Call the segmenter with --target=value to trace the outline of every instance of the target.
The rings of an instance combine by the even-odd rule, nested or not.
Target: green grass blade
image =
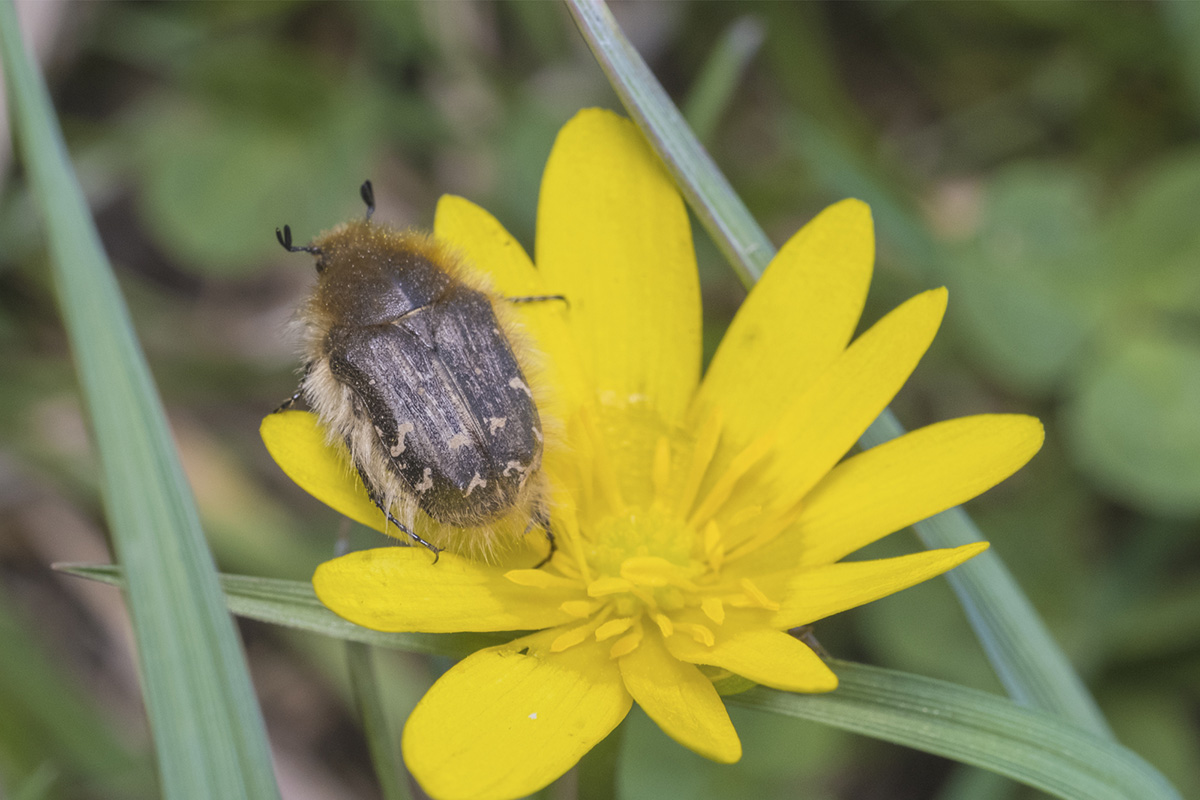
[[[746,69],[760,48],[765,35],[763,23],[755,17],[747,16],[739,19],[726,30],[710,55],[692,87],[684,104],[683,115],[699,140],[708,141],[714,132]]]
[[[309,582],[223,574],[220,581],[229,610],[239,616],[348,641],[403,650],[409,652],[460,659],[482,648],[503,643],[511,639],[513,635],[469,633],[444,634],[390,633],[376,631],[356,625],[338,616],[319,602]],[[109,565],[57,564],[55,570],[117,586],[124,585],[121,567]]]
[[[621,100],[668,168],[693,210],[747,287],[752,286],[776,252],[773,246],[692,133],[652,73],[621,32],[606,6],[596,0],[565,0],[574,19]],[[994,668],[1010,695],[1020,702],[1063,715],[1099,734],[1109,735],[1107,724],[1090,694],[999,557],[992,549],[958,567],[953,585]],[[928,547],[945,547],[977,541],[980,536],[965,513],[957,509],[936,520],[919,524],[916,530]],[[863,440],[864,447],[877,442],[880,430],[904,431],[887,411]]]
[[[934,679],[858,664],[832,661],[841,686],[831,694],[801,695],[760,688],[725,698],[728,702],[806,719],[942,756],[992,771],[1055,796],[1072,800],[1177,800],[1180,796],[1156,771],[1133,752],[1107,738],[1094,735],[1057,716],[1019,706],[1005,698]]]
[[[27,174],[45,221],[56,293],[71,346],[104,478],[104,502],[115,551],[128,576],[127,598],[136,638],[145,700],[155,743],[163,794],[169,798],[278,798],[264,727],[231,618],[224,607],[216,574],[161,406],[116,283],[74,174],[43,80],[30,61],[21,39],[12,0],[0,1],[0,47],[13,119]]]
[[[406,772],[400,760],[383,708],[373,665],[371,647],[358,642],[346,642],[346,649],[350,685],[379,784],[383,800],[410,800],[411,796],[406,779]]]

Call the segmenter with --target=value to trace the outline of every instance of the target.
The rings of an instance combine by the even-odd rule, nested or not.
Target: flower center
[[[689,567],[695,533],[677,516],[658,508],[632,510],[600,520],[594,525],[586,555],[599,574],[613,576],[622,574],[622,565],[630,558],[656,557],[676,566]]]

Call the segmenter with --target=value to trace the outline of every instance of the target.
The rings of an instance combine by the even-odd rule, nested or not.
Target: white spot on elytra
[[[465,432],[459,432],[450,437],[446,442],[447,446],[452,450],[458,449],[471,443],[471,437]]]
[[[423,472],[423,480],[414,487],[418,492],[423,493],[427,491],[433,487],[433,482],[431,478],[431,468],[426,467]]]
[[[400,423],[397,429],[397,441],[395,445],[390,448],[390,453],[393,458],[397,457],[406,450],[406,446],[404,442],[405,436],[409,433],[413,432],[415,428],[414,424],[410,422]]]
[[[531,428],[531,432],[538,442],[543,442],[543,436],[541,432],[538,428],[534,427],[535,428]]]
[[[473,476],[469,484],[467,489],[464,493],[464,497],[469,497],[475,488],[486,488],[487,484],[487,480],[483,478],[476,472]]]
[[[492,417],[487,419],[489,427],[489,434],[494,435],[498,429],[503,429],[507,421],[507,417]]]
[[[483,372],[480,368],[476,367],[473,371],[475,375],[479,376],[483,374]]]
[[[519,477],[518,484],[518,490],[523,488],[529,476],[529,467],[517,461],[508,461],[505,468],[501,474],[506,477],[515,471]]]
[[[519,391],[521,391],[531,398],[532,394],[530,389],[522,379],[518,377],[514,377],[509,381],[508,386]]]

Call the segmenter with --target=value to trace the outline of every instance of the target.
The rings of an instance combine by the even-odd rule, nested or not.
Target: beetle
[[[333,444],[344,447],[374,504],[410,539],[437,554],[456,537],[444,534],[430,542],[415,531],[421,514],[461,532],[458,549],[485,557],[495,551],[506,530],[524,533],[536,526],[544,529],[553,555],[554,542],[544,505],[545,483],[540,471],[544,440],[541,416],[526,374],[524,347],[506,304],[566,299],[560,295],[505,298],[494,291],[445,244],[423,233],[397,230],[371,221],[375,206],[373,189],[369,180],[359,190],[367,209],[365,218],[341,224],[304,246],[294,245],[289,225],[276,230],[277,241],[289,252],[306,252],[316,257],[317,284],[297,315],[303,331],[304,371],[298,390],[278,410],[288,409],[302,397],[318,417]]]

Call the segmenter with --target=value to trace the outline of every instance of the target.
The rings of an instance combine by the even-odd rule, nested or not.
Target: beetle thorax
[[[343,225],[315,240],[312,245],[320,250],[317,264],[319,275],[317,288],[313,296],[313,308],[336,325],[363,326],[388,324],[408,313],[432,304],[455,283],[455,279],[434,263],[436,245],[422,234],[397,232],[363,221]]]

